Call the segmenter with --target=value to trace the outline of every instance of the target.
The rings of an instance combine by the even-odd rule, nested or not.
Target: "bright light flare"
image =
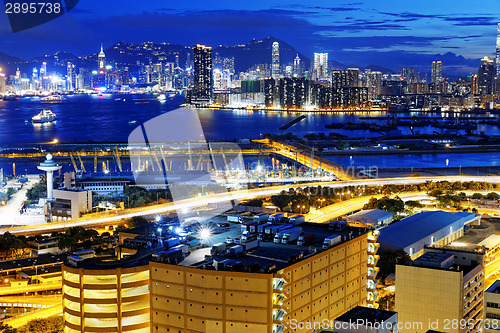
[[[199,237],[202,241],[206,241],[210,239],[212,235],[212,231],[207,228],[201,228],[199,232]]]

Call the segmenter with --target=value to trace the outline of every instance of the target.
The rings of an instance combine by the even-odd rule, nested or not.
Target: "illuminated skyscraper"
[[[293,72],[293,76],[295,77],[299,77],[302,75],[301,68],[301,60],[297,54],[296,58],[294,59]]]
[[[101,43],[101,49],[98,55],[99,72],[100,71],[102,70],[104,73],[105,65],[105,61],[106,61],[105,57],[105,53],[103,51],[103,47]]]
[[[67,89],[70,90],[76,89],[76,78],[77,80],[75,69],[75,65],[70,62],[68,62],[67,65]]]
[[[313,79],[316,80],[324,80],[328,78],[328,53],[314,53],[313,74]]]
[[[442,78],[442,62],[440,61],[434,61],[432,62],[431,79],[431,83],[438,85]]]
[[[498,25],[497,35],[496,52],[496,76],[500,78],[500,22]]]
[[[279,44],[278,42],[274,42],[272,45],[272,77],[276,79],[279,77],[280,67],[280,61],[279,48]]]
[[[484,57],[481,61],[481,66],[478,71],[478,89],[480,94],[494,94],[495,81],[494,83],[495,74],[494,57]]]
[[[196,44],[193,49],[194,59],[194,87],[192,95],[192,100],[196,103],[210,103],[212,96],[212,92],[213,86],[212,82],[213,78],[212,65],[212,48],[204,45]]]

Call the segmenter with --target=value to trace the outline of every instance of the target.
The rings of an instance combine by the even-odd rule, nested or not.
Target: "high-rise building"
[[[194,103],[209,104],[212,98],[213,81],[212,60],[212,48],[204,45],[196,44],[193,49],[194,61],[194,88],[192,94],[192,100]]]
[[[278,92],[280,100],[280,106],[283,108],[302,108],[309,103],[309,80],[302,78],[290,78],[282,78],[278,80]]]
[[[495,321],[497,322],[497,325],[485,325],[485,333],[497,333],[500,325],[500,280],[496,280],[491,286],[486,289],[484,293],[485,311],[485,321],[491,324]]]
[[[478,71],[478,89],[480,94],[493,94],[495,89],[495,69],[494,58],[490,57],[484,57],[481,61],[481,65]]]
[[[396,264],[396,278],[397,290],[395,298],[395,310],[398,314],[398,320],[403,323],[421,323],[421,325],[412,327],[411,332],[423,333],[429,330],[429,323],[437,323],[432,329],[436,331],[451,333],[473,333],[482,331],[484,318],[483,299],[484,284],[485,276],[483,262],[483,253],[463,251],[433,248],[414,260],[413,264]],[[451,325],[455,323],[467,323],[467,325]]]
[[[77,88],[76,82],[77,80],[77,78],[75,70],[75,65],[70,62],[68,62],[67,65],[67,89],[69,90],[73,90]]]
[[[350,87],[358,87],[359,72],[359,68],[350,68],[347,70],[338,70],[332,71],[332,88],[338,89],[349,86]]]
[[[373,72],[368,69],[365,72],[365,85],[368,89],[368,98],[371,100],[381,93],[382,79],[382,73],[378,71],[373,71]]]
[[[327,80],[328,78],[328,53],[314,53],[313,70],[313,79],[316,80]]]
[[[6,81],[5,74],[1,73],[0,74],[0,94],[5,94],[6,88]]]
[[[105,54],[103,50],[103,46],[101,43],[101,49],[98,55],[98,62],[99,70],[104,70],[105,68],[106,59]]]
[[[434,61],[432,62],[431,77],[431,83],[435,85],[438,85],[442,78],[442,69],[443,71],[442,62],[440,61]]]
[[[471,94],[475,95],[479,94],[478,76],[477,74],[473,74],[472,76],[471,74],[471,86],[470,88]]]
[[[496,74],[497,78],[500,78],[500,23],[498,23],[497,37],[496,48]]]
[[[279,78],[280,72],[280,60],[279,47],[279,43],[275,41],[272,45],[272,78],[276,79]]]
[[[293,71],[293,75],[294,77],[298,77],[302,76],[301,64],[301,60],[297,54],[296,58],[294,60]]]

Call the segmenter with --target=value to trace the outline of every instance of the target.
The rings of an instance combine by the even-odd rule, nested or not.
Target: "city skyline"
[[[407,4],[399,5],[390,0],[377,3],[377,9],[364,2],[350,3],[339,3],[332,7],[319,3],[315,6],[281,2],[266,4],[256,2],[242,10],[241,5],[219,3],[210,5],[201,3],[179,4],[174,8],[165,8],[158,0],[141,5],[139,12],[132,3],[120,4],[119,9],[114,2],[99,5],[94,1],[81,3],[67,15],[46,24],[18,34],[7,33],[6,16],[0,17],[3,36],[0,46],[0,51],[25,59],[38,55],[38,51],[50,53],[63,50],[81,55],[96,44],[112,45],[121,39],[136,43],[145,40],[144,35],[151,41],[188,45],[199,43],[214,46],[221,44],[236,45],[254,38],[261,39],[271,35],[294,45],[298,51],[311,57],[314,52],[329,53],[329,58],[343,63],[365,66],[375,64],[386,66],[391,63],[400,67],[416,65],[424,56],[445,55],[444,63],[464,72],[470,71],[471,64],[467,59],[479,59],[486,55],[494,55],[495,31],[497,21],[494,1],[486,1],[482,7],[469,8],[464,4],[454,4],[452,8],[445,3],[413,8]]]

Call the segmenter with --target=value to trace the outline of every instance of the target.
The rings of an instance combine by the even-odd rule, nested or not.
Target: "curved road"
[[[126,210],[114,215],[105,215],[101,217],[89,216],[65,222],[55,222],[30,226],[23,226],[0,230],[0,234],[8,231],[14,234],[32,235],[64,230],[70,227],[82,226],[83,227],[100,227],[115,223],[119,223],[126,219],[136,216],[143,216],[152,215],[175,211],[187,210],[213,203],[221,203],[249,198],[266,197],[277,194],[284,190],[286,191],[295,188],[301,188],[309,186],[317,186],[328,187],[337,189],[349,186],[375,186],[395,184],[400,185],[408,185],[419,184],[427,182],[444,181],[449,181],[453,182],[460,181],[465,182],[472,181],[477,182],[500,183],[500,176],[439,176],[437,177],[426,177],[371,179],[325,182],[320,182],[275,186],[271,187],[223,193],[186,199],[176,202],[159,205]]]

